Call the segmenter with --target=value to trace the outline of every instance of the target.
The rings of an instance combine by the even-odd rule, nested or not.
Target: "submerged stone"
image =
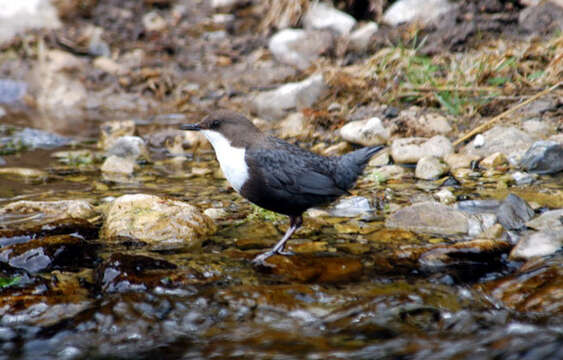
[[[78,219],[87,220],[95,216],[96,212],[88,200],[75,199],[77,200],[34,201],[23,200],[7,204],[0,209],[0,216],[21,216],[30,217],[30,220],[46,222],[51,222],[66,219]]]
[[[467,234],[468,230],[468,221],[466,216],[461,212],[438,202],[431,201],[419,203],[403,208],[392,214],[386,219],[385,226],[389,228],[403,229],[416,232],[446,235],[456,235]]]
[[[74,270],[85,267],[91,267],[95,261],[96,255],[94,250],[96,246],[84,240],[80,237],[69,235],[57,235],[42,238],[34,239],[24,243],[10,245],[0,249],[0,261],[9,264],[12,268],[23,269],[31,273],[41,272],[54,269],[69,269]]]

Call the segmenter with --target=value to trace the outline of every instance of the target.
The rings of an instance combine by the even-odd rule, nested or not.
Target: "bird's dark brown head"
[[[204,132],[209,131],[218,132],[230,141],[233,146],[246,146],[253,141],[262,136],[261,131],[248,119],[243,114],[231,111],[221,110],[209,114],[202,119],[199,123],[193,124],[185,124],[180,126],[181,130],[202,131]]]

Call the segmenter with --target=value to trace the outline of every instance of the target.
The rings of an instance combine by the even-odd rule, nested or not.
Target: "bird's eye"
[[[212,120],[211,127],[212,128],[218,128],[220,125],[220,121],[218,120],[214,120],[213,122]]]

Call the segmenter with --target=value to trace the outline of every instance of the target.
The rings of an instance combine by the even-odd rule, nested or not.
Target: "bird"
[[[266,260],[273,255],[291,255],[292,253],[284,250],[287,240],[303,225],[303,214],[307,209],[331,203],[351,189],[372,156],[383,148],[383,146],[364,147],[341,156],[322,156],[280,139],[266,134],[259,129],[243,114],[227,110],[218,110],[208,114],[197,123],[180,125],[180,129],[201,132],[211,144],[221,168],[228,182],[241,196],[260,207],[289,217],[289,226],[283,237],[269,250],[255,257],[252,262],[256,265],[271,266],[266,264]]]

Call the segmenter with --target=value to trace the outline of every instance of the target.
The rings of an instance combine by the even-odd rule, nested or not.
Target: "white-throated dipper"
[[[264,265],[267,258],[275,254],[288,255],[284,250],[285,243],[302,224],[302,213],[310,207],[328,204],[344,194],[351,188],[373,154],[380,150],[384,146],[366,147],[341,156],[326,157],[311,152],[277,138],[263,133],[242,114],[221,110],[204,117],[200,123],[180,125],[182,130],[201,131],[213,147],[222,170],[228,181],[237,192],[253,203],[263,208],[289,216],[290,226],[281,240],[270,250],[256,257],[253,263]]]

